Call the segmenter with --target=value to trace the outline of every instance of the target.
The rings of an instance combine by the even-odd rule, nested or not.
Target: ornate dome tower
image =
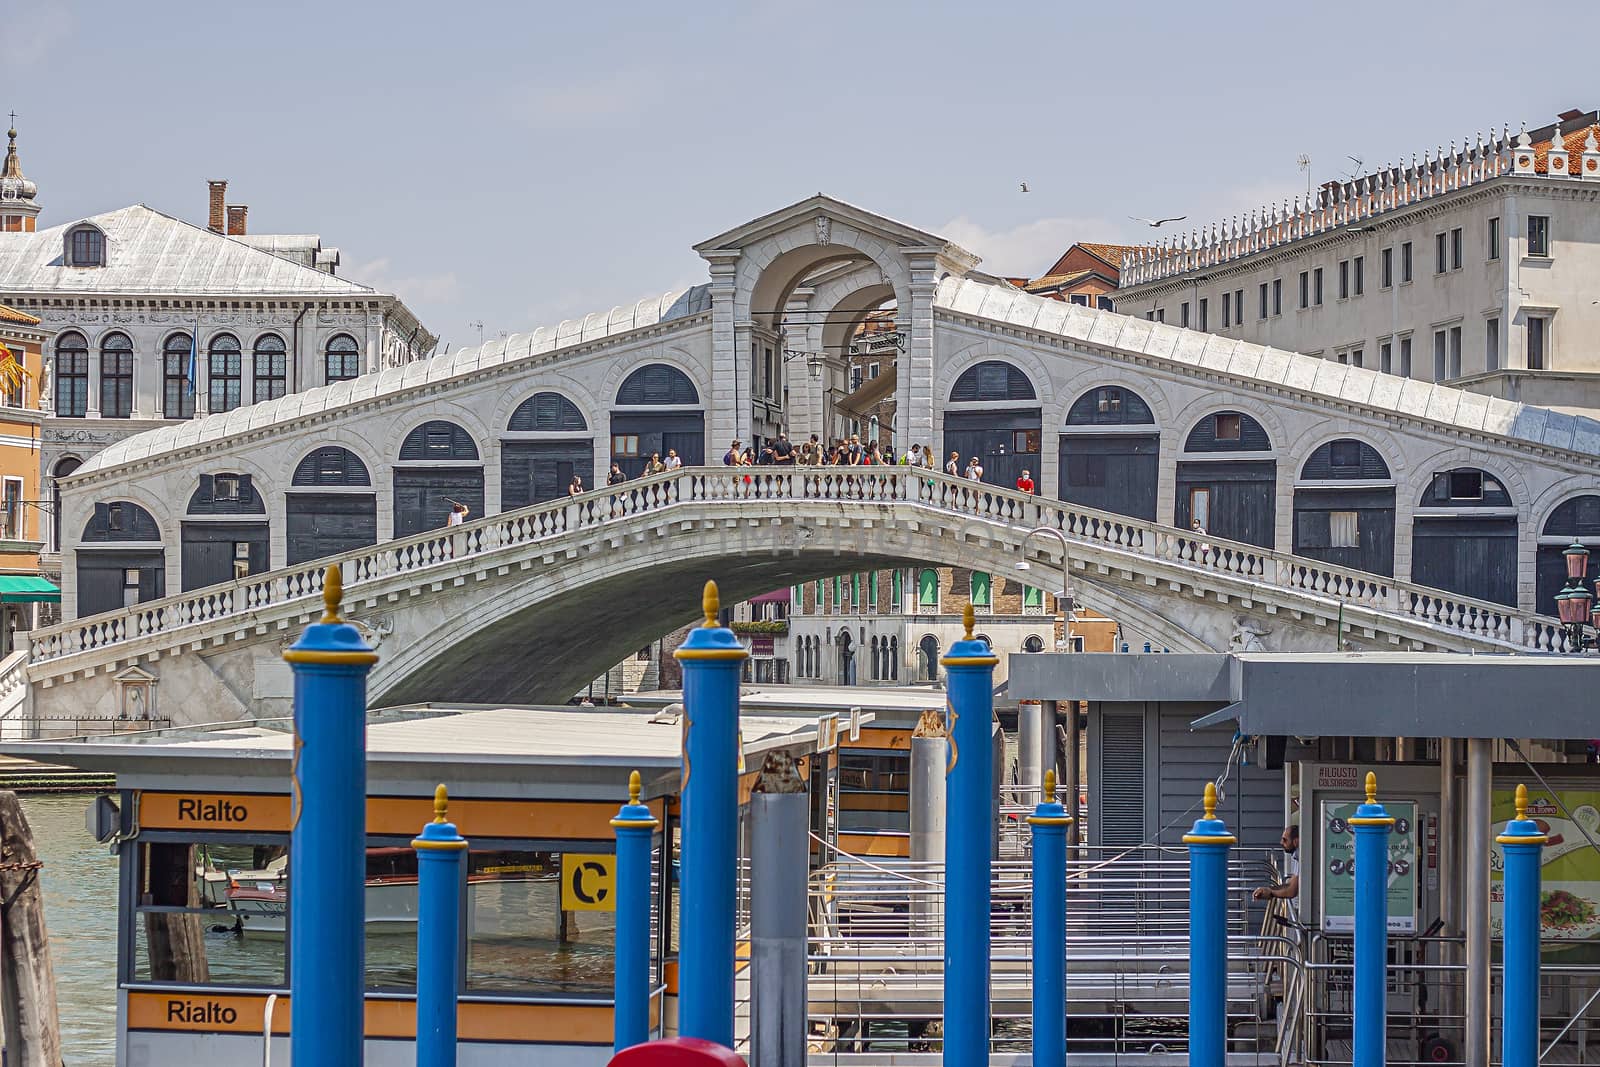
[[[3,164],[0,168],[0,232],[33,232],[36,228],[36,220],[41,208],[34,200],[37,191],[35,183],[23,175],[16,147],[17,132],[14,127],[8,130],[9,143]]]

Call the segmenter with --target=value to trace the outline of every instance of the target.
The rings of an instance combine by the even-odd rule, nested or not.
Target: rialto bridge
[[[65,625],[36,633],[30,661],[14,658],[0,681],[31,677],[36,715],[58,700],[104,713],[118,671],[156,675],[221,719],[272,708],[287,694],[276,647],[313,609],[320,565],[337,556],[386,654],[373,683],[381,700],[424,699],[448,679],[454,699],[557,699],[693,612],[689,579],[717,575],[734,597],[849,570],[927,563],[1006,569],[1018,558],[1021,528],[1043,521],[1066,529],[1085,602],[1179,648],[1220,648],[1247,618],[1270,649],[1327,648],[1341,604],[1351,647],[1553,648],[1562,638],[1548,620],[1563,547],[1576,535],[1600,543],[1600,423],[1437,385],[1033,296],[977,271],[975,256],[936,236],[819,195],[698,244],[711,280],[688,290],[222,414],[165,426],[105,448],[60,486]],[[675,449],[690,467],[717,462],[730,442],[831,434],[850,399],[839,355],[872,312],[893,313],[894,441],[982,457],[993,487],[1032,469],[1045,500],[995,490],[961,498],[962,485],[878,470],[841,482],[764,469],[761,494],[742,494],[716,470],[695,470],[570,503],[570,475],[596,486],[614,460],[635,476],[651,452]],[[474,522],[441,531],[450,500],[469,504]]]

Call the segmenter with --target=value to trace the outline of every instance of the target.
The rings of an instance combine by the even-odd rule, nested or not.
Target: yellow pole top
[[[1057,789],[1054,769],[1050,769],[1045,772],[1044,780],[1043,801],[1047,803],[1054,801]]]
[[[702,603],[706,628],[715,628],[718,624],[718,616],[720,612],[720,595],[716,581],[708,580],[705,584]]]
[[[1369,771],[1366,776],[1365,783],[1366,803],[1373,805],[1377,805],[1377,783],[1376,776],[1374,772]]]
[[[630,773],[628,788],[629,794],[629,805],[639,806],[642,789],[642,783],[640,774],[636,769]]]
[[[1205,784],[1203,796],[1204,818],[1209,821],[1215,819],[1215,812],[1218,800],[1218,792],[1215,782],[1209,781]]]
[[[337,624],[344,621],[340,613],[342,598],[342,571],[338,564],[332,564],[325,569],[323,596],[324,604],[324,614],[320,621],[325,624]]]
[[[974,639],[974,630],[976,618],[974,606],[969,601],[963,611],[963,623],[965,631],[964,640],[970,641]]]
[[[440,783],[436,788],[434,800],[435,823],[444,823],[448,822],[447,815],[448,798],[446,786]]]
[[[1528,791],[1525,784],[1519,784],[1516,788],[1514,801],[1517,821],[1522,821],[1526,819],[1528,800]]]

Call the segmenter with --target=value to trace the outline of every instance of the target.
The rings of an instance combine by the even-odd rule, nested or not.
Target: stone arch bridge
[[[1269,634],[1273,650],[1333,650],[1341,632],[1346,648],[1470,651],[1558,650],[1563,637],[1555,621],[1499,605],[1139,519],[905,468],[751,469],[687,468],[604,491],[524,508],[80,620],[35,633],[31,651],[0,667],[0,692],[28,692],[32,715],[117,714],[120,684],[130,677],[160,682],[160,716],[191,723],[287,713],[291,679],[280,653],[319,612],[322,576],[329,563],[343,568],[346,608],[382,653],[369,686],[375,705],[426,700],[562,702],[597,673],[698,612],[700,580],[715,576],[729,603],[780,586],[873,567],[956,564],[1005,574],[1026,555],[1040,571],[1063,562],[1055,539],[1026,536],[1043,525],[1065,533],[1074,594],[1090,607],[1158,636],[1176,652],[1227,648],[1240,633]]]

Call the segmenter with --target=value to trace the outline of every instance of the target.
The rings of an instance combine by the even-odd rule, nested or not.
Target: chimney
[[[247,217],[248,207],[244,205],[230,205],[226,207],[227,222],[226,233],[231,236],[236,235],[245,235],[247,231]]]
[[[209,198],[208,228],[214,233],[223,234],[225,226],[225,197],[227,184],[227,180],[208,180]]]

